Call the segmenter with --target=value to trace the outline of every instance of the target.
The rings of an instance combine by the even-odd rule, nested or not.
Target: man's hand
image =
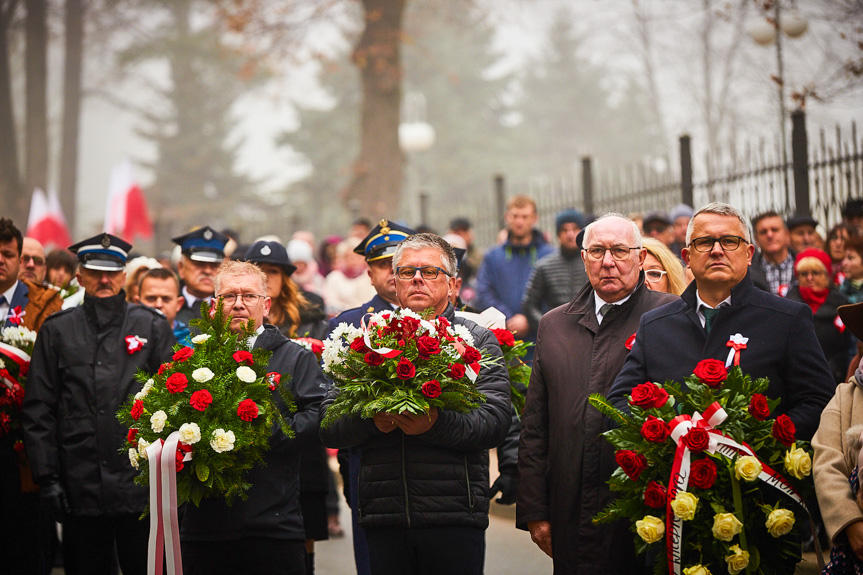
[[[858,558],[863,562],[863,521],[858,521],[846,526],[845,533],[851,548]]]
[[[495,481],[490,490],[489,497],[490,499],[500,492],[500,497],[495,501],[500,505],[511,505],[515,503],[517,499],[517,478],[510,475],[501,474]]]
[[[430,411],[427,415],[423,414],[418,415],[405,412],[394,416],[396,425],[407,435],[418,435],[427,432],[434,424],[437,420],[438,416],[438,411],[436,407],[430,407]]]
[[[395,421],[396,415],[382,412],[375,413],[373,420],[376,426],[382,433],[389,433],[393,431],[397,428]]]
[[[62,523],[67,515],[70,511],[63,488],[57,480],[47,482],[40,486],[40,505],[43,511],[50,521]]]
[[[528,334],[529,326],[526,316],[522,314],[516,314],[506,320],[506,328],[511,331],[515,332],[516,337],[524,337]]]
[[[552,551],[551,532],[551,526],[549,521],[533,521],[528,523],[528,528],[531,535],[531,539],[536,543],[541,550],[546,553],[549,557],[553,557]]]

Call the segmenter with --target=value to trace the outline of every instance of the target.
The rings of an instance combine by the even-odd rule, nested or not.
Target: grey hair
[[[704,206],[697,211],[690,220],[687,228],[686,239],[686,245],[689,246],[694,226],[694,222],[697,216],[706,213],[734,217],[740,222],[744,232],[744,238],[747,243],[751,243],[751,235],[748,221],[744,217],[741,212],[729,204],[721,202],[713,202]]]
[[[219,267],[214,278],[214,293],[219,294],[221,287],[223,278],[227,276],[251,276],[259,283],[262,294],[266,294],[267,277],[260,267],[251,262],[243,261],[228,260],[223,263]]]
[[[636,223],[630,217],[618,212],[608,212],[601,215],[601,216],[585,227],[584,234],[582,241],[582,246],[588,245],[592,230],[595,225],[605,219],[610,218],[618,218],[627,222],[631,225],[633,238],[636,245],[628,247],[632,247],[643,248],[641,233]]]
[[[454,252],[452,246],[441,237],[432,233],[418,233],[409,236],[398,245],[393,255],[392,262],[394,273],[403,254],[404,250],[409,249],[416,250],[428,248],[436,249],[440,251],[441,267],[452,277],[456,277],[458,272],[457,260]]]

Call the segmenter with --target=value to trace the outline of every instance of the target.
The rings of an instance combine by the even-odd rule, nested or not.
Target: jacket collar
[[[735,286],[731,289],[731,307],[736,308],[747,304],[752,293],[756,289],[751,279],[750,270],[749,269],[743,279]],[[681,294],[681,298],[686,302],[688,308],[695,311],[696,305],[696,300],[697,280],[691,282],[685,291]]]
[[[122,323],[122,319],[125,313],[127,304],[125,291],[121,289],[119,293],[113,296],[103,298],[90,296],[85,294],[83,303],[83,307],[86,313],[97,328],[100,331],[107,327],[115,325],[119,328]]]

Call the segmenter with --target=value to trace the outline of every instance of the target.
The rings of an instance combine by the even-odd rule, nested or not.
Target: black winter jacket
[[[147,490],[132,484],[136,473],[124,451],[120,453],[128,430],[117,421],[115,414],[120,405],[142,387],[133,377],[139,368],[154,374],[161,363],[170,360],[175,339],[168,323],[162,315],[147,307],[125,303],[125,294],[122,290],[118,295],[106,298],[85,297],[82,306],[58,312],[47,319],[40,330],[35,344],[24,402],[22,417],[26,447],[37,483],[59,480],[66,492],[72,511],[77,515],[95,516],[119,513],[141,513],[147,504]],[[126,336],[136,336],[146,341],[138,351],[129,352]]]
[[[275,400],[294,431],[295,438],[288,438],[275,423],[270,440],[270,449],[264,456],[265,466],[253,468],[247,479],[252,486],[247,492],[248,500],[235,500],[230,508],[222,499],[204,499],[200,506],[186,505],[181,525],[181,539],[185,541],[223,541],[254,537],[296,540],[305,540],[305,535],[299,504],[299,468],[300,452],[303,447],[318,441],[318,410],[329,386],[313,353],[286,338],[276,326],[266,325],[264,331],[257,337],[254,347],[273,351],[267,370],[290,376],[289,388],[297,405],[297,413],[290,414],[277,392],[273,392]]]
[[[325,445],[338,448],[361,446],[362,460],[359,476],[359,524],[366,529],[378,527],[429,527],[451,526],[487,528],[489,503],[488,449],[499,446],[507,435],[511,421],[511,411],[508,375],[501,358],[499,365],[483,368],[476,384],[487,400],[478,408],[466,414],[440,410],[437,421],[427,433],[410,437],[398,429],[386,434],[378,430],[372,420],[355,417],[342,418],[320,432]],[[503,358],[494,333],[469,320],[455,316],[451,305],[442,315],[455,325],[463,325],[470,330],[476,347],[494,357]],[[337,389],[333,387],[321,408],[322,419],[337,393]]]

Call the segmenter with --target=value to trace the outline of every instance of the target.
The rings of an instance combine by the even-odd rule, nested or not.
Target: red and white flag
[[[68,229],[56,191],[51,190],[47,196],[41,189],[37,188],[33,192],[27,226],[26,236],[35,238],[47,248],[56,247],[64,249],[72,243]]]
[[[104,223],[104,231],[121,237],[129,241],[133,241],[137,238],[148,239],[153,237],[153,229],[144,195],[138,184],[134,179],[131,164],[127,159],[113,168],[111,176]]]

